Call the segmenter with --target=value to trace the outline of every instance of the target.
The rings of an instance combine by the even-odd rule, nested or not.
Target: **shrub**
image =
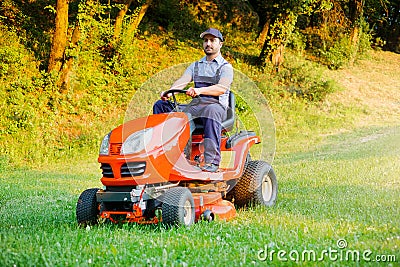
[[[287,46],[295,51],[300,52],[300,53],[304,51],[306,47],[306,38],[302,33],[298,31],[295,31],[290,35]]]
[[[360,24],[361,26],[361,30],[359,38],[358,51],[358,53],[362,56],[366,54],[368,54],[369,51],[371,51],[372,40],[372,36],[370,32],[369,24],[364,20],[362,20]]]
[[[330,48],[326,51],[321,51],[322,61],[331,69],[338,69],[346,65],[350,60],[352,56],[352,52],[350,48],[351,47],[350,42],[348,36],[345,36],[338,41]]]
[[[326,95],[337,90],[337,84],[332,80],[325,79],[323,75],[324,69],[320,67],[318,67],[316,63],[305,61],[300,61],[289,54],[286,62],[289,61],[281,71],[276,74],[276,78],[281,88],[280,90],[282,96],[288,94],[297,97],[305,99],[309,101],[320,101],[324,99]]]
[[[36,66],[37,65],[32,54],[22,45],[20,43],[17,34],[14,30],[10,30],[6,27],[0,24],[0,44],[1,42],[0,51],[0,81],[6,82],[7,81],[14,81],[17,79],[27,75],[37,73]]]
[[[329,68],[334,69],[338,69],[345,66],[350,62],[352,62],[358,58],[364,56],[367,52],[371,50],[371,41],[372,37],[369,33],[369,27],[367,23],[363,20],[359,24],[359,30],[358,43],[355,45],[352,44],[349,35],[344,35],[335,42],[334,45],[325,51],[321,51],[322,60]]]

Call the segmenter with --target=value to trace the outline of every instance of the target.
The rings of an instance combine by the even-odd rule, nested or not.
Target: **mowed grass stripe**
[[[78,228],[75,219],[75,204],[80,192],[89,187],[100,186],[97,169],[87,174],[69,172],[63,173],[25,170],[1,171],[0,190],[0,265],[5,266],[102,266],[110,264],[121,266],[199,266],[212,264],[216,266],[261,266],[271,262],[262,261],[260,251],[265,249],[272,250],[298,251],[313,250],[319,253],[329,248],[337,249],[336,240],[345,239],[348,244],[348,249],[361,251],[369,249],[375,254],[397,255],[399,260],[400,232],[400,192],[399,179],[400,169],[399,152],[400,134],[398,126],[362,129],[328,137],[312,151],[302,153],[288,154],[275,160],[274,164],[279,182],[279,193],[277,205],[271,208],[255,207],[238,210],[238,217],[228,222],[199,223],[190,228],[180,228],[166,229],[161,226],[118,225],[106,224],[84,229]],[[322,262],[306,261],[295,262],[289,261],[284,265],[348,265],[349,262],[333,261],[326,257]],[[272,265],[283,264],[275,255]]]

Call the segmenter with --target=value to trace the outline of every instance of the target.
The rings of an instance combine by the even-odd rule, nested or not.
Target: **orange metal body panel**
[[[234,206],[231,202],[222,199],[221,193],[215,192],[210,192],[206,193],[193,193],[193,195],[195,206],[196,220],[199,220],[203,212],[208,209],[216,216],[216,219],[223,220],[228,220],[233,219],[236,215],[236,210]]]
[[[221,169],[217,173],[204,172],[189,162],[185,157],[183,152],[190,135],[190,128],[187,116],[183,113],[176,112],[172,115],[166,114],[151,115],[147,117],[128,122],[113,130],[110,137],[110,155],[104,156],[100,155],[98,159],[99,163],[106,163],[111,166],[114,176],[113,178],[102,177],[101,182],[106,186],[129,186],[169,182],[189,181],[193,180],[204,181],[218,181],[236,179],[240,177],[243,170],[246,156],[250,147],[254,144],[260,142],[259,136],[250,136],[239,141],[234,147],[226,150],[225,146],[228,138],[226,137],[221,139],[221,151],[235,151],[235,156],[232,168]],[[130,134],[153,126],[154,131],[152,140],[146,147],[146,149],[138,153],[127,155],[120,155],[120,149],[123,143]],[[142,175],[133,177],[121,177],[121,166],[128,162],[146,162],[146,170]],[[202,135],[195,135],[193,138],[192,155],[201,154],[202,148]]]
[[[260,137],[253,135],[241,136],[230,149],[226,148],[228,137],[223,137],[221,141],[221,153],[225,152],[231,157],[229,163],[225,166],[220,166],[219,171],[214,173],[201,171],[194,163],[194,157],[203,154],[203,135],[192,135],[192,152],[190,161],[184,156],[184,149],[190,137],[190,125],[186,114],[178,112],[168,114],[158,114],[127,122],[113,130],[110,136],[109,155],[100,155],[98,161],[111,167],[113,177],[102,177],[101,182],[108,187],[130,186],[155,184],[169,182],[173,183],[184,182],[200,182],[201,184],[239,179],[242,174],[247,155],[252,145],[260,142]],[[195,221],[199,220],[204,211],[209,210],[214,214],[217,219],[228,220],[236,217],[236,211],[233,203],[222,199],[221,192],[206,192],[204,193],[192,193],[195,205]],[[161,222],[160,218],[146,218],[140,206],[136,202],[130,210],[112,211],[101,211],[100,216],[115,222],[131,222],[147,224]],[[147,128],[153,128],[152,137],[146,145],[144,150],[137,153],[126,155],[121,155],[121,147],[130,135]],[[121,174],[121,168],[124,164],[141,162],[145,163],[145,170],[141,175],[124,177]]]
[[[228,138],[223,138],[221,144],[221,151],[234,151],[235,155],[233,168],[220,169],[220,171],[214,173],[206,172],[202,172],[187,161],[183,153],[181,155],[179,159],[176,163],[170,174],[169,181],[173,182],[182,181],[198,180],[205,181],[225,181],[234,179],[238,179],[241,175],[243,171],[244,166],[246,157],[250,147],[254,144],[260,141],[259,137],[253,136],[242,140],[236,145],[230,149],[226,149],[225,145]]]
[[[112,178],[103,177],[101,180],[104,185],[109,186],[126,186],[146,184],[160,183],[169,181],[169,175],[176,162],[180,157],[183,150],[190,136],[190,128],[187,116],[183,113],[174,113],[174,116],[166,114],[151,115],[146,118],[130,121],[113,130],[110,137],[110,155],[100,155],[98,159],[99,163],[106,163],[110,165],[113,171],[114,177]],[[133,133],[153,126],[153,137],[147,146],[145,150],[134,154],[126,155],[120,155],[120,148],[125,140]],[[121,166],[128,162],[146,162],[146,170],[144,174],[140,176],[130,177],[121,177]]]

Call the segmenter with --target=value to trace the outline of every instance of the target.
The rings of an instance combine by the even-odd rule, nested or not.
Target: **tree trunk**
[[[122,31],[123,20],[132,2],[132,0],[126,0],[124,4],[124,6],[118,13],[115,21],[114,34],[113,39],[114,37],[114,41],[118,41],[119,38]]]
[[[267,62],[271,62],[274,66],[276,72],[278,72],[280,68],[280,67],[284,60],[284,47],[285,47],[283,39],[269,39],[271,40],[266,40],[264,44],[261,52],[259,58],[259,63],[261,66],[265,66]]]
[[[62,73],[60,81],[62,88],[68,89],[70,84],[70,75],[72,72],[73,65],[74,61],[74,56],[70,56],[67,60],[65,66],[62,70]],[[81,35],[81,29],[80,31],[79,21],[77,21],[71,37],[70,48],[74,49],[78,49],[77,45]]]
[[[358,52],[359,38],[361,29],[360,26],[359,22],[362,15],[363,14],[364,0],[351,0],[349,3],[349,13],[350,19],[352,26],[350,34],[350,40],[352,55],[350,59],[350,63],[351,65],[354,61],[356,57]]]
[[[284,46],[282,42],[276,49],[272,51],[271,57],[271,61],[275,68],[275,71],[278,72],[281,65],[283,64],[284,60]]]
[[[259,43],[261,47],[263,47],[266,40],[266,39],[269,29],[270,24],[270,20],[268,19],[267,19],[264,25],[262,30],[259,35],[258,39],[258,43]]]
[[[65,50],[67,41],[68,19],[68,0],[57,0],[56,11],[55,26],[55,30],[52,42],[49,60],[48,73],[54,70],[60,72],[63,63]]]
[[[275,17],[270,19],[268,33],[265,39],[258,61],[259,65],[265,66],[267,61],[271,62],[274,66],[277,73],[284,60],[284,50],[286,42],[288,37],[292,32],[294,28],[295,24],[297,20],[297,14],[288,14],[280,14]]]
[[[129,36],[133,36],[133,35],[136,31],[140,23],[148,9],[152,1],[153,0],[146,0],[144,4],[140,7],[140,10],[138,14],[135,19],[131,21],[127,34]]]

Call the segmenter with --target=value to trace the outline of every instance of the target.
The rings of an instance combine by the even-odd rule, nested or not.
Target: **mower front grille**
[[[121,143],[112,143],[110,146],[110,155],[120,155],[120,153],[122,145]]]
[[[101,163],[101,167],[100,168],[102,169],[102,173],[103,177],[110,178],[114,178],[113,172],[111,167],[110,165],[105,163]]]
[[[127,177],[138,176],[142,175],[145,171],[146,167],[146,162],[127,162],[121,166],[121,177]]]

